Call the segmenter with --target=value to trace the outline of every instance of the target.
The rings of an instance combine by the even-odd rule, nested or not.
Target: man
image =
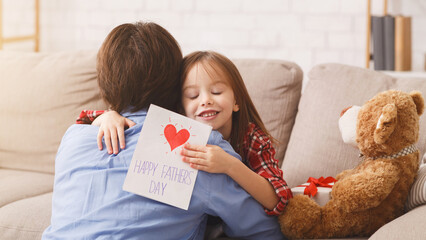
[[[51,225],[44,232],[43,239],[203,239],[208,214],[222,218],[224,222],[224,229],[228,236],[249,239],[283,239],[276,217],[266,216],[262,207],[230,178],[222,174],[211,174],[199,171],[188,211],[123,191],[122,186],[145,119],[148,106],[152,103],[175,111],[180,95],[178,76],[182,56],[179,46],[175,40],[165,29],[154,23],[137,23],[135,24],[124,24],[117,27],[108,35],[99,52],[97,65],[98,81],[104,100],[109,103],[111,108],[137,124],[126,130],[125,134],[127,143],[125,148],[115,155],[110,155],[105,151],[98,151],[96,139],[98,128],[90,125],[74,125],[69,128],[63,138],[56,157],[54,192],[53,196]],[[216,144],[234,156],[240,158],[218,132],[213,132],[209,139],[209,144]]]

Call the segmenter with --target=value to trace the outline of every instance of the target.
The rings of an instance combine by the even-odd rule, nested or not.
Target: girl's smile
[[[206,121],[208,120],[212,120],[217,117],[217,116],[219,113],[218,111],[212,110],[206,110],[208,111],[204,111],[197,115],[197,117],[202,119]]]

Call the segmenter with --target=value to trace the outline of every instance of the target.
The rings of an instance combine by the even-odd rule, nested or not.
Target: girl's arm
[[[234,166],[229,169],[227,174],[232,178],[244,189],[266,208],[269,210],[273,210],[278,203],[279,199],[275,192],[273,187],[270,182],[263,177],[254,172],[250,169],[242,162],[238,161]]]
[[[212,173],[223,173],[228,175],[261,204],[266,208],[270,210],[274,209],[280,200],[277,196],[273,187],[266,179],[249,169],[244,163],[228,154],[218,146],[212,145],[203,146],[186,144],[181,152],[182,158],[183,161],[189,163],[192,168]]]
[[[269,137],[258,127],[254,124],[250,124],[248,129],[245,141],[243,146],[245,150],[245,158],[248,163],[249,168],[269,181],[275,190],[275,194],[280,198],[278,203],[272,211],[265,211],[270,215],[278,215],[282,213],[289,200],[294,196],[283,177],[283,172],[279,166],[278,161],[275,157],[275,150]]]
[[[249,168],[251,169],[259,175],[268,180],[273,187],[279,199],[278,203],[273,210],[265,212],[270,215],[278,215],[282,213],[290,198],[292,198],[292,193],[283,177],[283,173],[279,166],[278,160],[275,157],[275,150],[269,137],[258,127],[254,124],[250,124],[243,146],[245,150],[245,159],[248,163]]]

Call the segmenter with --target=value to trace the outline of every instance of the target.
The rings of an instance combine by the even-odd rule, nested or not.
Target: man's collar
[[[133,112],[129,111],[133,108],[129,107],[127,109],[122,111],[120,114],[121,115],[124,117],[128,118],[131,117],[135,117],[146,116],[147,112],[147,109],[146,108]]]

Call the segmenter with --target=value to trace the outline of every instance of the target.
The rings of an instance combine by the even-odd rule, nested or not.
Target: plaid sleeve
[[[100,115],[108,111],[106,110],[82,110],[79,116],[76,120],[76,124],[90,124]]]
[[[283,173],[278,165],[278,161],[275,157],[275,150],[270,139],[260,128],[253,124],[250,124],[245,140],[245,144],[244,144],[246,155],[245,159],[251,169],[269,181],[272,185],[276,193],[280,200],[273,210],[264,209],[268,215],[278,215],[282,213],[290,198],[292,198],[292,192],[283,178]]]

